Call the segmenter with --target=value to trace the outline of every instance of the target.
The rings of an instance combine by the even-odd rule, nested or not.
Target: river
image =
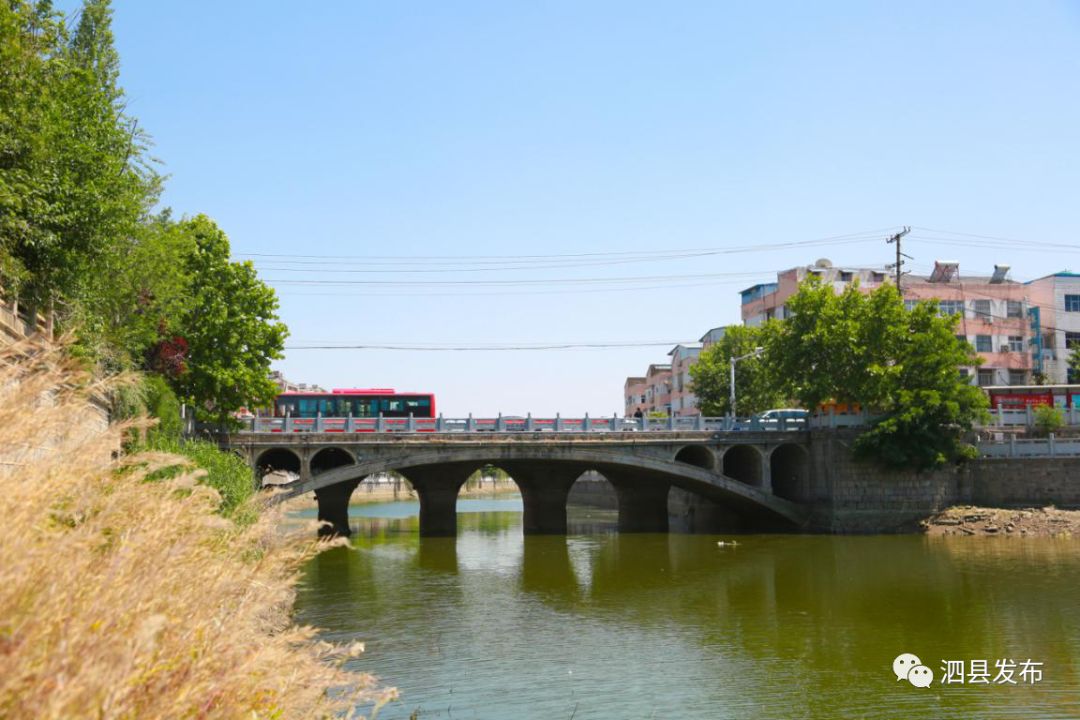
[[[460,500],[458,538],[418,538],[416,502],[354,506],[352,546],[322,553],[307,565],[294,610],[298,622],[318,626],[327,641],[365,641],[368,652],[352,664],[400,690],[401,699],[381,711],[379,717],[508,720],[675,718],[1080,718],[1080,555],[1075,539],[900,536],[618,535],[613,512],[571,506],[569,536],[522,537],[520,499]],[[893,660],[902,653],[914,653],[935,675],[930,687],[917,687],[893,674]],[[965,683],[942,684],[946,660],[963,661]],[[987,661],[989,684],[966,682],[982,679],[980,661]],[[1008,684],[1009,661],[1018,663]]]

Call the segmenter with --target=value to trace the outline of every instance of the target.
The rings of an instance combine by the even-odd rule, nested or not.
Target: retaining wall
[[[890,471],[871,463],[858,462],[852,457],[850,448],[855,435],[850,431],[814,431],[810,445],[810,471],[803,501],[813,506],[812,529],[838,533],[903,532],[916,530],[920,520],[951,505],[977,505],[1001,507],[1036,507],[1051,505],[1063,508],[1080,508],[1080,458],[982,459],[972,461],[961,467],[951,467],[930,472]]]

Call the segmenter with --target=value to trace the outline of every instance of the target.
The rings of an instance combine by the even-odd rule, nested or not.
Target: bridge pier
[[[318,504],[318,521],[330,524],[320,526],[318,532],[319,537],[343,536],[348,538],[351,534],[348,518],[348,508],[351,495],[359,484],[360,480],[354,480],[339,483],[314,491]]]
[[[449,463],[436,466],[404,469],[401,472],[410,482],[418,495],[420,505],[419,520],[419,534],[425,537],[455,536],[457,531],[456,504],[460,488],[477,468],[472,464],[467,465]]]
[[[651,478],[619,473],[604,473],[615,489],[619,514],[618,521],[618,529],[620,533],[667,533],[669,528],[667,498],[671,485],[659,478]]]
[[[566,466],[554,464],[539,468],[526,465],[506,464],[504,468],[516,482],[522,496],[523,506],[523,532],[527,535],[565,535],[567,531],[567,498],[570,490],[576,480],[585,471],[585,467],[576,465]]]

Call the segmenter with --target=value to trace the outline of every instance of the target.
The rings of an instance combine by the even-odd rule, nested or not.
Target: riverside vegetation
[[[786,303],[788,318],[770,321],[759,327],[729,327],[721,341],[702,353],[698,363],[690,368],[694,389],[706,414],[719,415],[729,412],[729,358],[747,354],[761,347],[760,357],[743,361],[736,366],[739,412],[744,414],[794,404],[813,409],[827,402],[858,404],[875,416],[870,427],[857,438],[853,448],[856,455],[892,467],[927,469],[974,458],[974,448],[964,440],[976,422],[987,419],[985,394],[960,373],[961,368],[977,366],[981,361],[971,344],[956,336],[958,315],[940,316],[936,302],[924,301],[907,308],[897,287],[889,282],[866,294],[854,282],[838,295],[831,286],[811,276]]]
[[[259,279],[252,263],[232,261],[227,234],[205,215],[175,219],[169,209],[156,209],[165,181],[149,151],[151,140],[127,109],[127,100],[119,81],[120,60],[114,44],[109,0],[85,0],[74,24],[45,0],[12,0],[0,4],[0,209],[0,292],[4,300],[52,316],[60,333],[73,338],[72,353],[100,375],[134,371],[161,379],[149,389],[158,395],[171,393],[191,408],[198,419],[225,423],[238,408],[266,405],[276,390],[269,378],[270,362],[280,357],[288,330],[278,318],[275,292]],[[114,411],[121,417],[148,410],[120,399]]]
[[[241,460],[207,443],[181,441],[181,402],[200,420],[227,423],[236,409],[266,405],[276,390],[268,375],[271,361],[280,358],[288,328],[277,318],[278,300],[249,262],[235,262],[225,232],[204,214],[177,219],[157,206],[165,180],[149,150],[152,141],[126,107],[108,0],[86,0],[72,20],[46,0],[11,0],[0,4],[0,299],[48,316],[64,339],[57,348],[24,342],[0,351],[0,420],[4,428],[0,474],[0,551],[0,717],[54,718],[297,717],[346,716],[359,704],[370,706],[384,697],[369,678],[344,672],[330,661],[353,652],[314,642],[311,629],[291,627],[289,616],[297,568],[320,548],[306,540],[282,536],[273,512],[255,505],[252,473]],[[108,430],[77,419],[92,418],[90,395],[107,405],[114,425]]]
[[[290,617],[298,568],[323,546],[311,541],[311,527],[285,534],[272,511],[251,513],[243,523],[233,519],[250,505],[231,506],[227,497],[200,482],[200,473],[181,457],[159,452],[117,454],[125,432],[142,430],[137,423],[104,426],[88,398],[110,388],[71,367],[70,357],[62,350],[23,342],[0,352],[0,425],[6,429],[0,465],[0,544],[5,560],[0,566],[0,718],[272,718],[351,717],[355,706],[376,706],[393,696],[393,691],[377,689],[372,677],[344,671],[339,664],[362,649],[315,642],[312,628],[293,626]]]

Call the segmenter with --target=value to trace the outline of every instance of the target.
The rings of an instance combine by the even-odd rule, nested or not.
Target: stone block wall
[[[1080,458],[980,459],[959,467],[950,467],[930,472],[890,471],[871,463],[858,462],[852,456],[850,448],[855,435],[850,431],[814,431],[810,445],[810,503],[813,508],[812,528],[819,531],[842,533],[905,532],[916,530],[920,520],[951,505],[978,505],[1000,507],[1037,507],[1052,505],[1064,508],[1080,507]]]

